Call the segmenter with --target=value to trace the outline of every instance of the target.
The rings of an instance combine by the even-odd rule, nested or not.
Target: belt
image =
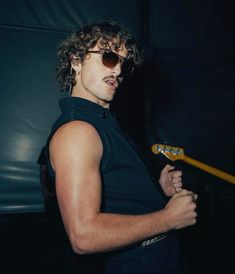
[[[138,248],[143,248],[150,245],[160,241],[167,237],[169,235],[166,233],[161,233],[163,234],[159,234],[155,236],[144,240],[144,241],[137,243]]]

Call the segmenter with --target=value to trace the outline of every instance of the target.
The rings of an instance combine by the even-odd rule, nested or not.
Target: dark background
[[[234,185],[180,161],[172,163],[161,155],[152,155],[151,144],[160,143],[182,147],[187,155],[235,175],[235,162],[233,154],[235,150],[234,138],[235,94],[234,12],[233,1],[203,0],[157,0],[103,1],[79,0],[0,0],[0,69],[1,85],[0,119],[0,231],[1,273],[47,273],[54,271],[61,273],[79,273],[78,260],[71,255],[64,240],[61,240],[59,226],[49,218],[50,209],[44,200],[40,180],[38,158],[52,124],[59,112],[57,101],[66,94],[60,92],[55,80],[56,50],[58,45],[70,32],[79,28],[85,24],[106,19],[112,19],[129,27],[143,46],[145,54],[144,65],[123,84],[115,99],[113,106],[123,126],[135,140],[158,175],[159,170],[167,163],[174,164],[177,168],[182,169],[185,187],[198,193],[198,223],[193,227],[182,230],[180,236],[189,274],[204,273],[235,273],[233,261],[235,239],[234,235],[235,227],[234,213],[235,189]]]

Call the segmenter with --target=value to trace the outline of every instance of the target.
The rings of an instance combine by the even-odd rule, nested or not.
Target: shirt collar
[[[78,109],[78,110],[82,108],[96,116],[100,117],[101,118],[105,118],[110,112],[110,110],[99,105],[93,102],[80,97],[76,97],[70,96],[72,97],[65,97],[59,100],[60,108],[62,112],[66,112],[72,109]]]

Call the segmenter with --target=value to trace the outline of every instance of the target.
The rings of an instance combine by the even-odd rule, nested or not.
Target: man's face
[[[109,68],[103,64],[102,59],[102,54],[98,53],[88,53],[85,59],[82,64],[79,64],[79,69],[80,73],[76,77],[77,84],[75,87],[78,91],[80,96],[84,98],[94,102],[105,107],[108,107],[114,96],[117,88],[120,83],[121,63],[119,62],[113,68]],[[118,51],[112,50],[112,51],[125,58],[127,55],[127,51],[123,44]],[[94,48],[90,49],[92,51],[98,51],[101,49],[96,45]]]

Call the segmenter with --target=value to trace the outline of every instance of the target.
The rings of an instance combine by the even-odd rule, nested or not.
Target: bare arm
[[[63,221],[74,251],[82,254],[116,249],[133,243],[156,234],[196,223],[195,203],[193,203],[190,192],[185,191],[175,194],[168,204],[166,208],[160,211],[148,214],[134,216],[130,215],[100,213],[101,199],[101,187],[100,164],[103,152],[102,142],[96,130],[90,124],[80,121],[75,121],[66,124],[56,132],[50,144],[50,151],[51,161],[56,173],[56,188],[58,201]]]

